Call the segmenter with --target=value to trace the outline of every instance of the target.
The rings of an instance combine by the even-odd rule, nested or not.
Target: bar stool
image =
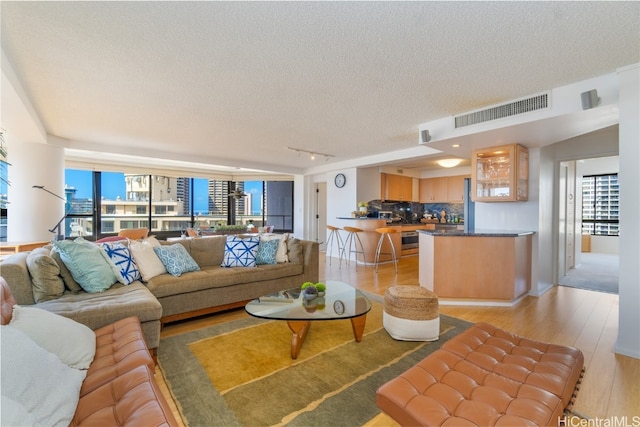
[[[339,232],[340,228],[335,226],[327,225],[326,227],[329,231],[329,236],[327,240],[327,244],[326,248],[327,254],[326,254],[329,259],[329,263],[331,266],[331,257],[333,246],[334,241],[338,242],[337,243],[339,256],[340,266],[342,260],[344,249],[344,243],[341,236]],[[326,257],[325,260],[326,263]]]
[[[375,269],[376,274],[378,270],[379,260],[380,254],[387,254],[391,255],[394,263],[396,275],[398,271],[397,266],[397,260],[395,247],[392,240],[391,235],[398,232],[398,230],[394,228],[387,227],[379,228],[374,230],[380,234],[380,238],[377,245],[374,263]],[[381,251],[382,247],[385,237],[387,238],[391,246],[391,253],[382,253]]]
[[[357,270],[358,261],[357,258],[357,254],[361,253],[363,257],[363,261],[366,268],[366,259],[363,245],[360,238],[359,239],[358,233],[363,232],[363,230],[355,227],[344,226],[343,229],[347,234],[343,251],[346,264],[350,264],[350,257],[351,253],[356,253],[356,272]],[[358,245],[360,246],[360,250],[358,250]]]

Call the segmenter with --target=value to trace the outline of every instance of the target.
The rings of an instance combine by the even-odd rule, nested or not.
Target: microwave
[[[387,221],[391,221],[393,216],[393,212],[391,211],[379,211],[378,214],[378,218],[381,219],[386,219]]]

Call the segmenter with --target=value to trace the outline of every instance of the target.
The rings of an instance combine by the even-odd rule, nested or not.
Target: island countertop
[[[534,231],[525,231],[503,230],[476,230],[472,232],[465,232],[464,230],[448,229],[443,229],[427,230],[419,229],[418,232],[434,236],[446,236],[451,237],[455,236],[464,237],[516,237],[530,235],[534,234]]]

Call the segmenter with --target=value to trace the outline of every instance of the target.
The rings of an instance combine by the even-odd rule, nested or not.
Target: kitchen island
[[[420,285],[436,293],[441,304],[500,305],[514,305],[530,291],[531,283],[532,237],[534,233],[530,231],[486,231],[466,232],[458,230],[419,230],[419,277]]]

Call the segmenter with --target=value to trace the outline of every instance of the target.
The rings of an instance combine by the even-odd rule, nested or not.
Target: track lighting
[[[327,154],[310,151],[302,149],[300,149],[292,147],[285,147],[289,150],[294,151],[298,154],[299,157],[301,153],[303,153],[308,154],[310,160],[315,160],[317,156],[322,156],[326,159],[324,160],[327,161],[331,158],[336,157],[333,155]]]

